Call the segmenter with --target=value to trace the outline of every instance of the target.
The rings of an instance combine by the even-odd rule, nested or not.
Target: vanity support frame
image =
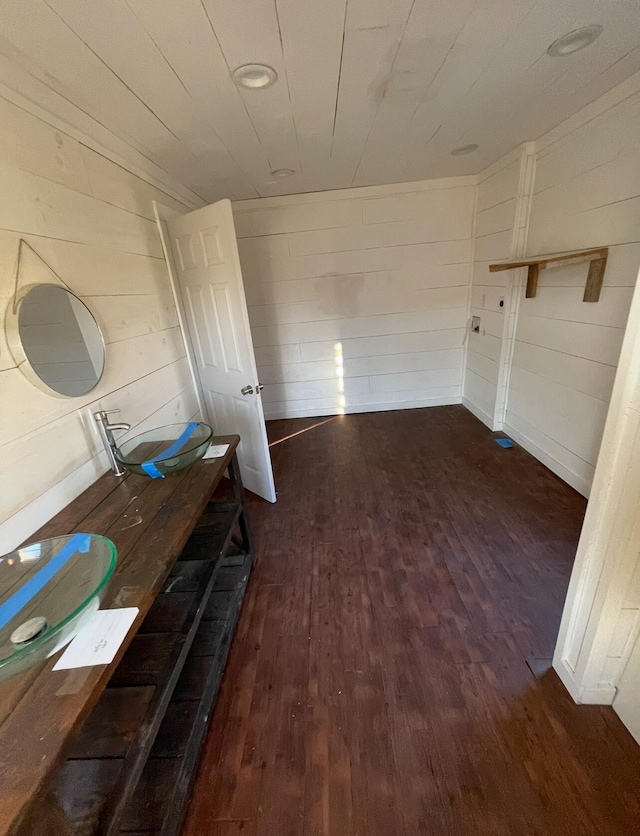
[[[213,439],[230,447],[220,459],[202,460],[170,478],[154,480],[128,473],[121,478],[106,474],[31,537],[30,541],[86,530],[112,538],[118,550],[118,563],[101,607],[138,606],[138,616],[112,664],[73,671],[52,671],[56,656],[0,686],[0,747],[4,763],[0,810],[0,834],[68,834],[90,832],[104,834],[145,832],[176,836],[180,831],[253,562],[255,553],[237,457],[238,435]],[[170,781],[162,771],[165,766],[171,770]],[[154,797],[164,803],[148,803]]]

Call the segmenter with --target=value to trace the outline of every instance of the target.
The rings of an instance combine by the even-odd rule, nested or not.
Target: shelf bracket
[[[536,296],[538,283],[540,265],[538,263],[528,264],[527,280],[525,298],[532,298]]]
[[[589,265],[589,269],[583,299],[584,302],[596,302],[599,300],[607,262],[606,254],[604,257],[592,260]]]
[[[599,302],[608,256],[608,248],[600,248],[598,249],[590,250],[554,256],[542,256],[532,259],[516,262],[509,262],[489,265],[489,272],[495,272],[528,267],[526,290],[526,298],[534,298],[537,293],[539,271],[548,267],[583,261],[589,261],[589,269],[583,298],[584,302]]]

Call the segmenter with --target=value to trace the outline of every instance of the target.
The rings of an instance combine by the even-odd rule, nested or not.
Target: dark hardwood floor
[[[260,556],[235,638],[184,832],[192,836],[414,836],[502,836],[603,836],[640,833],[640,751],[610,708],[575,705],[549,667],[586,501],[521,449],[502,450],[486,428],[461,406],[408,411],[342,416],[271,447],[280,500],[273,506],[252,498],[251,513]],[[271,422],[268,433],[273,441],[316,423],[319,419]]]

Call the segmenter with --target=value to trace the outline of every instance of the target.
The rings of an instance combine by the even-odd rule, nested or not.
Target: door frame
[[[616,689],[640,631],[640,591],[632,585],[640,576],[640,557],[637,544],[640,540],[640,355],[640,276],[639,272],[632,300],[598,459],[565,604],[553,662],[553,666],[576,703],[611,704],[616,696]]]
[[[189,208],[182,213],[153,199],[152,204],[163,250],[179,324],[183,339],[191,377],[202,421],[206,419],[207,413],[205,406],[202,388],[197,369],[191,337],[184,311],[184,305],[181,290],[177,280],[177,272],[171,248],[169,242],[169,233],[166,225],[168,221],[194,210]]]

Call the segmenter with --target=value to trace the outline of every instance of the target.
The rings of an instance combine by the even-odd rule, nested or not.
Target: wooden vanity
[[[154,480],[133,475],[118,477],[106,474],[40,530],[29,541],[76,532],[103,534],[117,545],[118,563],[101,608],[138,607],[141,612],[111,665],[53,672],[52,668],[59,654],[0,685],[0,834],[54,834],[179,833],[254,556],[236,455],[239,436],[213,438],[213,442],[230,444],[224,458],[201,461],[170,478]]]

